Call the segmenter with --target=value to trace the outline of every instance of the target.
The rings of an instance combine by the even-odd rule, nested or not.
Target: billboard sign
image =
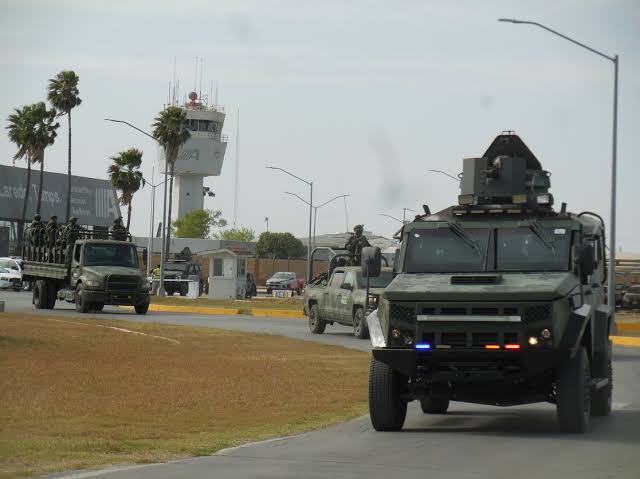
[[[110,226],[115,219],[121,215],[116,191],[108,180],[97,179],[75,176],[71,176],[71,216],[78,216],[78,222],[83,225],[100,226]],[[4,165],[0,165],[0,219],[7,220],[17,220],[21,219],[26,189],[27,169]],[[45,221],[52,215],[57,215],[60,222],[66,221],[67,175],[58,173],[44,172],[41,212],[42,217]],[[30,221],[35,214],[37,201],[40,172],[32,170],[26,220]]]

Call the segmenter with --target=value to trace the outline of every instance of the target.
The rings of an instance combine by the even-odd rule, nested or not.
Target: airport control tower
[[[204,205],[204,199],[203,178],[209,176],[220,176],[227,144],[227,137],[222,134],[225,117],[224,108],[214,105],[210,105],[198,97],[197,93],[191,91],[189,98],[182,107],[186,112],[188,124],[191,131],[191,138],[180,148],[175,165],[175,170],[173,204],[174,218],[182,218],[186,213],[195,209],[202,209]],[[160,146],[158,154],[158,159],[160,171],[165,172],[165,160],[164,149]]]

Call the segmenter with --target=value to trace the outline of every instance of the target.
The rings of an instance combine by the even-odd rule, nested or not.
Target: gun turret
[[[521,139],[510,131],[497,136],[481,158],[467,158],[463,160],[463,171],[461,183],[461,193],[458,199],[460,205],[479,210],[505,208],[552,211],[553,197],[549,192],[550,184],[550,173],[542,169],[541,164]]]

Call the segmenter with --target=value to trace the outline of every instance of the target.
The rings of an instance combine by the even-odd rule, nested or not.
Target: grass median
[[[0,477],[23,477],[57,471],[94,467],[118,463],[145,463],[206,454],[245,442],[317,428],[360,415],[366,411],[367,354],[343,348],[273,336],[211,329],[90,319],[0,314]]]

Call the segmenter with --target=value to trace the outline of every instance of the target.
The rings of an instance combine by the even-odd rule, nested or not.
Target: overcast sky
[[[47,80],[63,69],[73,69],[79,76],[82,105],[73,112],[73,174],[105,178],[110,155],[132,146],[144,149],[144,173],[149,179],[157,157],[153,141],[123,126],[102,121],[106,117],[124,119],[146,130],[166,100],[175,57],[182,96],[194,83],[194,57],[204,57],[203,89],[208,94],[212,80],[219,83],[219,101],[228,111],[224,132],[230,138],[221,176],[204,179],[218,196],[204,200],[207,208],[221,208],[226,219],[233,220],[236,112],[239,107],[241,118],[239,225],[262,231],[268,215],[271,230],[306,235],[307,219],[305,205],[282,192],[291,191],[306,197],[309,188],[277,171],[265,170],[265,165],[277,165],[313,181],[316,205],[339,194],[348,194],[349,220],[381,235],[392,235],[397,223],[378,213],[401,217],[403,206],[418,210],[424,202],[434,211],[456,202],[458,182],[427,171],[435,168],[457,175],[464,157],[480,156],[494,137],[505,129],[517,131],[551,175],[555,203],[567,202],[571,211],[594,210],[609,219],[613,64],[535,27],[498,23],[499,16],[539,21],[608,53],[620,55],[618,242],[623,251],[640,251],[640,4],[637,0],[473,1],[192,1],[79,0],[57,1],[2,0],[0,7],[0,112],[3,125],[14,107],[46,99]],[[337,201],[318,210],[318,234],[346,230],[343,202]],[[133,234],[145,235],[149,228],[150,187],[134,196]],[[64,121],[56,144],[46,151],[45,169],[66,173],[66,125]],[[0,136],[0,163],[9,165],[15,149],[2,128]]]

